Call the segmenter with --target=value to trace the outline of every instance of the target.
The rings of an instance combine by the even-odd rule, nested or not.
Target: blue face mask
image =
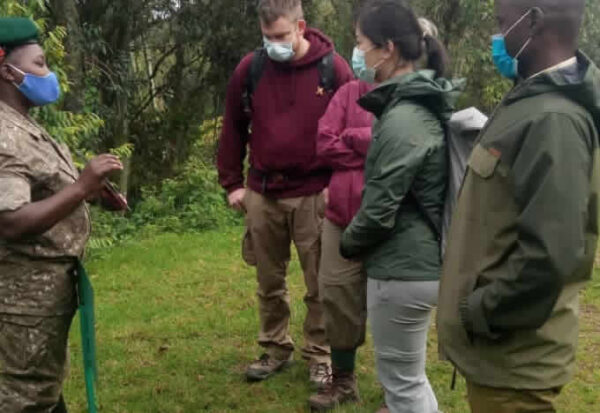
[[[494,63],[501,75],[509,79],[516,79],[518,76],[518,60],[511,57],[506,48],[505,37],[499,34],[492,37],[492,55]]]
[[[523,53],[530,43],[532,39],[530,37],[516,55],[512,57],[507,50],[506,45],[506,38],[515,27],[516,27],[530,14],[531,10],[526,13],[513,24],[505,34],[497,34],[492,37],[492,55],[494,63],[499,72],[505,77],[511,79],[517,79],[519,75],[518,70],[519,65],[518,60],[519,56]]]
[[[293,49],[293,45],[291,42],[287,43],[271,42],[267,38],[263,38],[264,46],[266,50],[269,57],[273,60],[279,62],[288,62],[292,60],[295,56],[295,52]]]
[[[377,67],[369,68],[366,63],[365,54],[371,50],[366,51],[362,51],[357,47],[355,47],[353,52],[352,61],[352,67],[355,74],[358,79],[367,83],[371,84],[376,83]]]
[[[15,87],[28,99],[36,106],[43,106],[54,103],[60,98],[61,92],[59,81],[55,73],[51,72],[45,76],[38,76],[24,72],[10,64],[10,66],[15,70],[21,73],[24,77],[23,82],[19,85],[15,84]]]

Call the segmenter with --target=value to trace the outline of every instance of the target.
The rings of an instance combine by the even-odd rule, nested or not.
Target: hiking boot
[[[317,393],[309,398],[309,405],[312,411],[322,412],[332,410],[341,405],[347,403],[355,403],[360,401],[357,385],[356,376],[351,372],[345,372],[334,370],[331,379]]]
[[[262,381],[290,366],[293,361],[292,353],[286,360],[279,360],[274,358],[267,354],[262,354],[260,358],[251,364],[247,369],[245,374],[248,381]]]
[[[309,379],[310,383],[314,385],[318,389],[319,389],[331,382],[332,377],[332,373],[331,366],[326,363],[311,363],[309,366]]]

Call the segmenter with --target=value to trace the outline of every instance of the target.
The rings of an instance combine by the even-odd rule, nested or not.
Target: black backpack
[[[252,98],[262,77],[267,59],[269,58],[265,48],[259,48],[254,52],[249,70],[246,77],[244,90],[242,98],[244,107],[244,111],[247,115],[251,115],[252,111]],[[334,91],[336,87],[336,77],[334,61],[334,52],[332,51],[322,58],[318,65],[318,69],[320,76],[319,86],[324,92],[329,93]]]

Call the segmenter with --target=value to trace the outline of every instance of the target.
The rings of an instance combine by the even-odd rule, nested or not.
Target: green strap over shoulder
[[[84,368],[88,408],[88,413],[97,413],[96,396],[96,384],[98,377],[97,371],[96,350],[95,318],[94,307],[94,294],[91,282],[85,269],[81,261],[78,261],[77,268],[77,289],[79,300],[79,308],[81,328],[82,347]]]

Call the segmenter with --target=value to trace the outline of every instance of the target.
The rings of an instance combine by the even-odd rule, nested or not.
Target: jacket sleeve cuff
[[[348,232],[344,232],[341,238],[340,246],[339,249],[340,255],[344,258],[349,260],[350,259],[354,258],[358,255],[356,249],[352,248],[351,241],[351,237],[346,233]]]
[[[462,299],[459,305],[460,316],[464,327],[471,338],[474,335],[485,337],[489,339],[496,340],[500,338],[500,335],[491,331],[485,316],[483,309],[482,301],[484,289],[477,289],[470,295]]]
[[[341,138],[347,147],[353,150],[362,156],[366,156],[371,142],[371,127],[364,127],[362,128],[348,128],[342,133]]]

